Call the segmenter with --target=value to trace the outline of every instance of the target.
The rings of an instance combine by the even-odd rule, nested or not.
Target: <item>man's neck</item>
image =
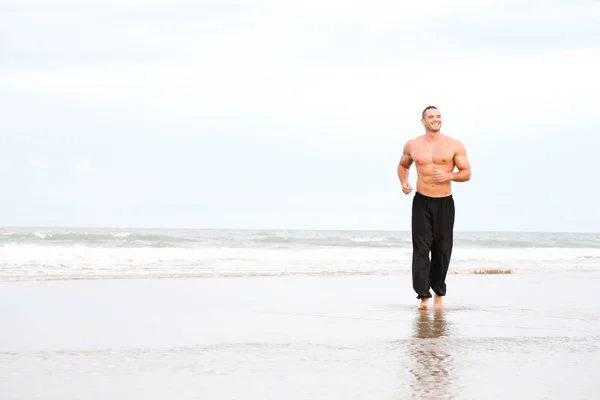
[[[425,134],[425,138],[428,140],[437,140],[441,135],[440,131],[432,131],[426,130]]]

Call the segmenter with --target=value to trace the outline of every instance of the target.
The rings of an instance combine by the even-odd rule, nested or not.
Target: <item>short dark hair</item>
[[[424,119],[425,113],[427,110],[431,109],[435,109],[437,110],[438,108],[432,105],[431,105],[427,107],[422,111],[422,119]]]

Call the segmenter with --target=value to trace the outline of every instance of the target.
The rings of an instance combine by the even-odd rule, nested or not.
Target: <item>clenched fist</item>
[[[435,169],[433,174],[436,181],[441,183],[444,182],[450,181],[452,177],[452,174],[444,171],[442,171]]]
[[[409,182],[408,181],[403,184],[402,185],[402,190],[404,194],[408,195],[412,190],[412,188]]]

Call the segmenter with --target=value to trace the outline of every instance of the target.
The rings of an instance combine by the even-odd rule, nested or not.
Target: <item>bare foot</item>
[[[429,298],[423,298],[422,297],[421,302],[418,308],[419,310],[423,310],[427,309],[428,305]]]
[[[434,295],[434,308],[443,308],[443,298],[442,296]]]

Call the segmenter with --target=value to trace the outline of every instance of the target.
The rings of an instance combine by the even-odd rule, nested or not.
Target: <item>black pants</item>
[[[426,298],[431,298],[430,287],[438,296],[446,296],[446,276],[450,262],[453,244],[453,233],[455,214],[454,201],[452,195],[440,198],[428,197],[417,192],[413,198],[412,209],[412,239],[413,247],[412,268],[413,288],[417,294],[417,299]]]

